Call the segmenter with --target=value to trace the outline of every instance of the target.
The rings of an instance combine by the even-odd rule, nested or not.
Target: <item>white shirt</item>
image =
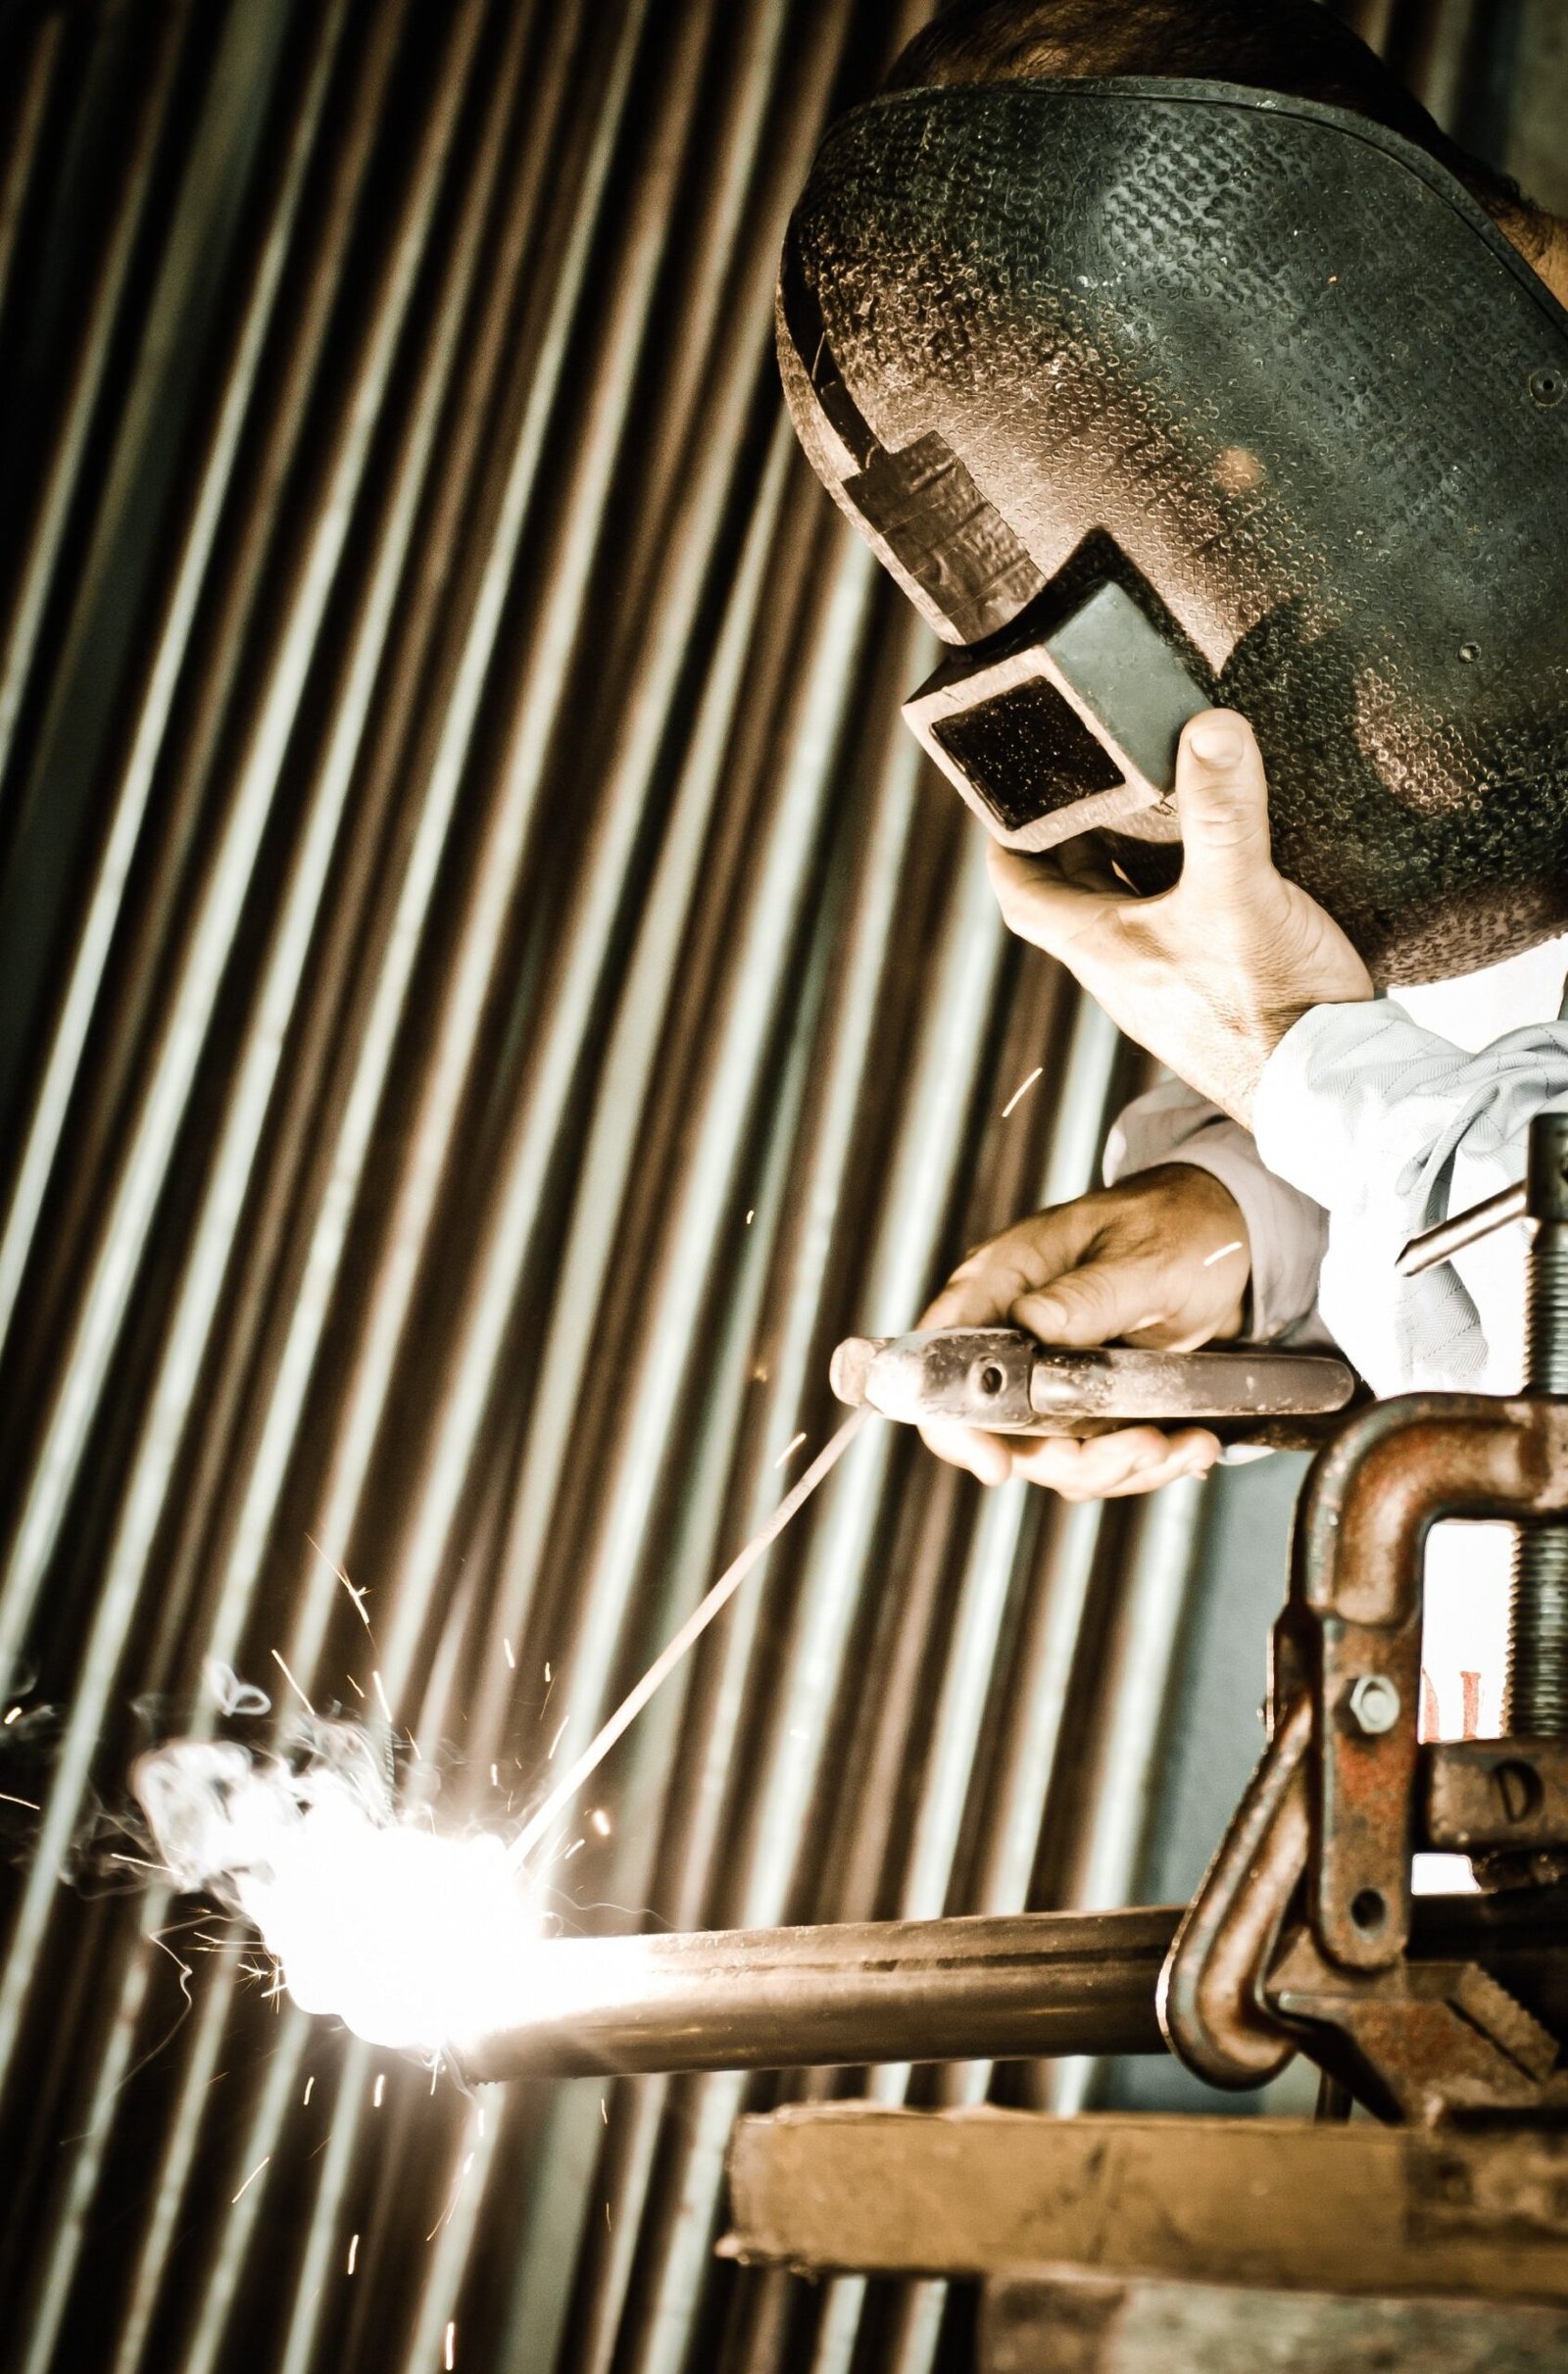
[[[1253,1263],[1250,1330],[1258,1340],[1336,1341],[1380,1395],[1421,1389],[1513,1392],[1522,1383],[1525,1231],[1516,1225],[1415,1279],[1400,1279],[1394,1260],[1410,1237],[1523,1177],[1528,1124],[1539,1111],[1568,1109],[1568,1022],[1557,1021],[1568,962],[1568,937],[1463,979],[1395,992],[1364,1005],[1321,1007],[1305,1014],[1268,1059],[1255,1102],[1253,1137],[1176,1081],[1157,1088],[1122,1113],[1106,1150],[1106,1182],[1172,1159],[1206,1168],[1232,1191],[1247,1222]],[[1508,1528],[1442,1525],[1429,1545],[1425,1663],[1437,1704],[1436,1737],[1500,1728]]]

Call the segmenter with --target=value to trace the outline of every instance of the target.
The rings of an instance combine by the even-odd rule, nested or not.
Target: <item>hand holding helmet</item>
[[[1375,994],[1366,966],[1346,935],[1318,904],[1275,869],[1270,849],[1267,786],[1257,743],[1242,717],[1215,710],[1194,720],[1183,736],[1175,784],[1184,847],[1182,877],[1170,891],[1148,899],[1130,893],[1086,840],[1071,841],[1044,858],[993,846],[989,854],[993,881],[1008,927],[1061,961],[1124,1032],[1246,1126],[1262,1065],[1294,1022],[1314,1006],[1364,1001]]]

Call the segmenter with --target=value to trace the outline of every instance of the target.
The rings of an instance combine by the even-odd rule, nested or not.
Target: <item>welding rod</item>
[[[552,1941],[539,1948],[547,1989],[538,2016],[465,2044],[454,2055],[463,2077],[478,2082],[535,2074],[705,2070],[1164,2052],[1154,2006],[1157,1980],[1183,1908],[1172,1906],[1091,1913],[1050,1913]]]

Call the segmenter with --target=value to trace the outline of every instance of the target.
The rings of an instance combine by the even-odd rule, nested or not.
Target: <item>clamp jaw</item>
[[[1363,1410],[1346,1422],[1310,1471],[1297,1519],[1289,1601],[1274,1632],[1267,1751],[1177,1936],[1161,1981],[1160,2018],[1172,2050],[1210,2084],[1239,2088],[1264,2082],[1299,2048],[1381,2117],[1425,2123],[1488,2111],[1568,2118],[1568,2073],[1558,2072],[1559,2041],[1533,2007],[1480,1965],[1424,1950],[1410,1885],[1411,1854],[1422,1848],[1469,1854],[1512,1931],[1523,1927],[1557,1954],[1568,1946],[1568,1636],[1556,1599],[1568,1523],[1568,1117],[1552,1114],[1533,1125],[1525,1211],[1534,1220],[1527,1390],[1515,1399],[1422,1393]],[[1447,1518],[1507,1519],[1522,1529],[1511,1605],[1507,1737],[1423,1746],[1418,1739],[1423,1558],[1430,1526]]]

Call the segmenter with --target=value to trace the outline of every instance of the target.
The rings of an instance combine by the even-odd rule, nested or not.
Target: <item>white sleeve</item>
[[[1272,1341],[1297,1328],[1313,1313],[1327,1232],[1326,1215],[1315,1201],[1266,1168],[1251,1135],[1179,1080],[1169,1079],[1127,1107],[1110,1130],[1103,1168],[1105,1184],[1171,1161],[1205,1169],[1227,1187],[1241,1211],[1248,1231],[1251,1268],[1247,1333],[1254,1341]]]
[[[1473,1055],[1418,1025],[1387,998],[1311,1010],[1292,1028],[1265,1065],[1253,1113],[1257,1144],[1266,1163],[1328,1209],[1329,1236],[1320,1296],[1322,1314],[1347,1353],[1381,1395],[1420,1387],[1505,1391],[1516,1388],[1519,1324],[1512,1292],[1500,1303],[1488,1292],[1485,1329],[1472,1293],[1451,1261],[1412,1279],[1399,1278],[1395,1263],[1403,1244],[1429,1226],[1483,1200],[1523,1176],[1528,1124],[1542,1111],[1568,1109],[1568,1025],[1544,1023],[1515,1030]],[[1460,1257],[1473,1282],[1499,1273],[1475,1269]],[[1518,1231],[1504,1250],[1518,1262]]]

